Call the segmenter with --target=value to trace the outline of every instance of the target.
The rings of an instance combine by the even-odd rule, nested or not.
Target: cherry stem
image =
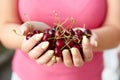
[[[66,18],[60,25],[61,26],[65,24],[68,20],[70,18]]]
[[[86,25],[84,24],[83,23],[83,28],[86,29]]]
[[[69,43],[66,39],[65,41],[65,45],[60,49],[63,50],[66,46],[70,49],[71,48],[68,44],[73,40],[70,40]]]
[[[28,23],[30,29],[30,33],[34,32],[33,31],[33,24],[32,23]]]
[[[58,24],[60,24],[60,17],[59,19],[57,11],[54,10],[53,12],[55,16],[55,22],[56,26]]]
[[[70,30],[72,28],[76,21],[75,20],[72,16],[71,18],[71,23],[68,27]]]
[[[24,36],[20,34],[14,29],[13,30],[13,31],[13,32],[18,35],[20,36]]]
[[[29,16],[25,13],[24,14],[25,16],[28,21],[31,21]]]

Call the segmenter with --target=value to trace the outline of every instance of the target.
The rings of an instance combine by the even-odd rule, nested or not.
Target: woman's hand
[[[37,43],[40,42],[43,36],[43,33],[39,33],[41,34],[36,34],[31,37],[31,38],[27,40],[25,39],[23,42],[21,47],[22,51],[23,51],[29,55],[29,57],[36,61],[38,64],[46,64],[50,66],[54,64],[55,62],[55,57],[52,55],[54,55],[54,51],[52,50],[47,50],[48,46],[49,46],[49,42],[47,41],[42,42],[36,46]],[[26,36],[27,34],[30,30],[30,24],[32,24],[32,28],[36,30],[44,30],[50,27],[44,23],[40,22],[28,22],[24,23],[22,26],[21,24],[21,29],[20,27],[22,35]]]
[[[97,47],[97,43],[96,39],[98,38],[96,36],[93,32],[93,34],[89,40],[86,36],[83,36],[82,43],[82,48],[83,54],[81,53],[80,52],[77,48],[73,47],[72,46],[71,50],[65,49],[62,51],[63,57],[63,61],[65,65],[69,67],[74,66],[78,67],[82,66],[85,62],[88,62],[92,60],[93,56],[93,47]]]

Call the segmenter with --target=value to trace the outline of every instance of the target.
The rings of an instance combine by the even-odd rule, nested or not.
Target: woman
[[[53,0],[54,1],[36,0],[1,0],[0,3],[1,7],[0,8],[0,39],[4,46],[8,48],[15,49],[17,49],[13,60],[13,79],[17,80],[38,80],[42,79],[43,80],[47,80],[49,77],[49,80],[101,80],[101,72],[103,68],[102,53],[103,50],[115,47],[119,44],[120,39],[119,34],[120,36],[120,14],[120,7],[119,5],[120,1],[118,0],[92,0],[94,1],[88,0],[63,0],[59,1]],[[85,60],[82,59],[79,50],[75,48],[71,48],[71,53],[72,57],[70,56],[70,52],[66,49],[62,51],[63,58],[63,62],[61,64],[61,58],[57,58],[53,57],[54,52],[53,50],[49,50],[40,57],[39,57],[47,48],[49,44],[49,42],[41,42],[38,46],[34,47],[35,44],[39,41],[40,41],[43,35],[42,33],[40,34],[35,35],[31,38],[29,40],[25,40],[25,38],[23,35],[22,37],[15,34],[12,30],[14,29],[18,32],[21,32],[24,36],[29,31],[27,23],[23,23],[28,21],[25,16],[24,14],[26,14],[30,17],[31,21],[38,21],[36,22],[31,22],[34,26],[37,29],[44,30],[53,25],[54,20],[52,10],[56,10],[59,14],[62,21],[67,17],[74,17],[78,25],[81,26],[86,23],[87,28],[91,29],[93,36],[91,36],[90,42],[87,38],[83,38],[83,51]],[[96,46],[96,40],[98,44]],[[57,63],[55,63],[56,61],[57,59]],[[50,66],[52,67],[47,67]]]

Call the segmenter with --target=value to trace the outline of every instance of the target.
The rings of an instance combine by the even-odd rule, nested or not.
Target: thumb
[[[92,33],[92,35],[90,39],[90,43],[93,47],[97,47],[98,45],[97,39],[97,35],[94,33]]]
[[[22,24],[20,28],[21,32],[22,35],[26,35],[27,33],[31,31],[31,29],[34,30],[34,29],[37,30],[41,30],[42,31],[51,27],[46,24],[42,22],[32,21],[27,21],[29,22],[24,22],[26,23]],[[33,28],[30,27],[31,25],[32,27]]]
[[[27,35],[28,33],[29,31],[30,33],[30,26],[31,26],[29,22],[27,22],[23,23],[20,27],[21,35]]]

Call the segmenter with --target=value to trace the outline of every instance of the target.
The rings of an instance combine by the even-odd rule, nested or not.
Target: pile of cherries
[[[80,50],[80,53],[83,54],[82,47],[82,40],[83,36],[85,36],[89,39],[91,35],[91,31],[88,29],[81,30],[81,29],[66,28],[66,29],[59,25],[57,25],[53,27],[45,30],[43,31],[38,30],[34,30],[26,35],[26,38],[27,40],[35,34],[43,33],[44,34],[41,41],[39,41],[36,45],[40,44],[42,41],[48,41],[49,43],[48,49],[53,50],[54,50],[54,55],[57,57],[61,57],[62,55],[62,50],[67,49],[71,49],[69,48],[75,47]]]

